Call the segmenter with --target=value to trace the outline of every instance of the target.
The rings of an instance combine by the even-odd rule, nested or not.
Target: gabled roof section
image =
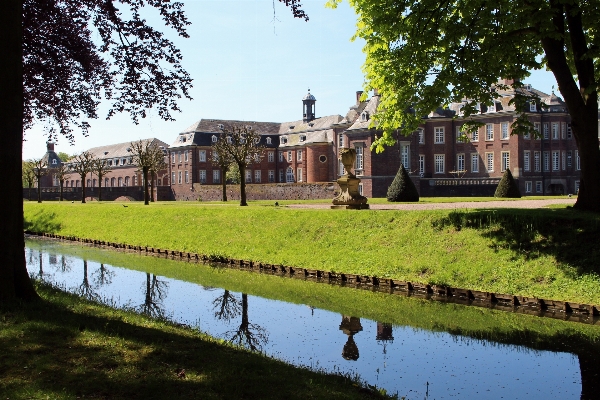
[[[368,129],[372,121],[371,120],[372,116],[376,113],[380,102],[380,95],[375,95],[370,98],[363,107],[359,107],[356,109],[357,117],[350,127],[346,131],[360,130],[364,130]]]
[[[89,152],[96,158],[105,159],[125,157],[129,157],[133,155],[131,151],[131,142],[137,142],[137,140],[133,140],[126,142],[93,148],[86,150]],[[159,146],[163,146],[165,149],[169,146],[164,142],[156,138],[149,138],[147,139],[142,139],[142,141],[145,145],[148,142],[153,143]]]
[[[213,142],[212,137],[217,136],[221,133],[223,129],[232,129],[235,127],[245,127],[250,130],[258,132],[265,137],[260,140],[264,141],[266,146],[270,148],[271,144],[267,144],[267,137],[271,137],[271,143],[279,143],[277,136],[279,130],[280,124],[271,122],[242,121],[237,120],[201,119],[193,124],[178,135],[169,148],[177,148],[191,146],[211,146]]]
[[[333,125],[337,123],[342,120],[341,115],[331,115],[328,116],[317,118],[308,122],[301,120],[286,122],[279,124],[279,128],[278,133],[281,134],[304,133],[304,132],[317,131],[331,129]]]

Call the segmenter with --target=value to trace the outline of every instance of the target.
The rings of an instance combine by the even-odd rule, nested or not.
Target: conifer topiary
[[[400,164],[400,167],[391,185],[389,186],[387,194],[387,200],[391,202],[419,202],[419,194],[414,184],[402,164]]]
[[[519,189],[509,169],[506,169],[502,178],[495,192],[494,197],[503,198],[520,198],[521,194]]]

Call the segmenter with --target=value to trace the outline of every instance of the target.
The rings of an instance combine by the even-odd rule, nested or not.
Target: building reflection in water
[[[341,330],[347,335],[348,335],[348,339],[346,343],[343,348],[342,355],[344,359],[349,360],[356,361],[359,357],[359,351],[353,337],[355,334],[363,330],[360,320],[360,318],[347,316],[342,316],[342,321],[339,328]]]

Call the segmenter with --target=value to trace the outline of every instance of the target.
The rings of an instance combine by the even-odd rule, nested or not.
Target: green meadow
[[[164,202],[145,206],[139,203],[42,203],[24,202],[25,227],[30,230],[174,250],[346,273],[351,273],[418,282],[600,305],[600,216],[562,207],[529,210],[505,209],[403,211],[395,210],[365,210],[293,209],[285,206],[290,202],[280,202],[280,206],[274,206],[274,202],[251,202],[249,207],[240,207],[235,203]]]

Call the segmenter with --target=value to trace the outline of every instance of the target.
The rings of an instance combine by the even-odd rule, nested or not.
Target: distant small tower
[[[308,89],[308,93],[304,96],[303,101],[303,122],[309,122],[315,119],[315,106],[316,98],[310,93],[310,89]]]

